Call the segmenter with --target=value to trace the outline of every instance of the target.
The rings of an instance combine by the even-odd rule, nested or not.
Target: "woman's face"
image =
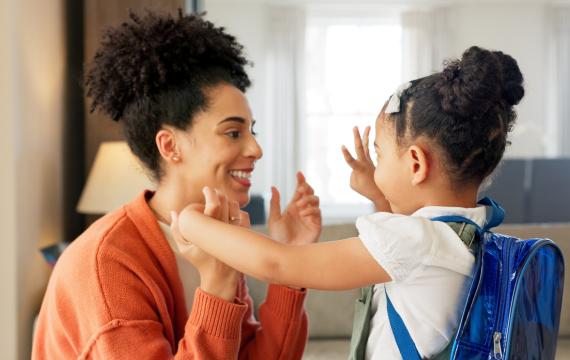
[[[208,102],[207,109],[196,114],[188,131],[177,131],[176,140],[182,163],[177,168],[177,175],[188,194],[197,190],[201,193],[203,187],[208,186],[225,193],[229,199],[236,201],[243,207],[248,203],[251,184],[251,177],[256,161],[262,157],[262,150],[255,137],[253,129],[254,123],[249,105],[244,93],[234,86],[225,83],[216,86],[206,91]]]

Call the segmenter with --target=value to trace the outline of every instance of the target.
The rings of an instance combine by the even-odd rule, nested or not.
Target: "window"
[[[302,166],[320,198],[323,215],[328,219],[353,217],[370,211],[371,206],[370,202],[349,188],[350,169],[344,160],[340,149],[342,144],[353,150],[352,127],[356,125],[361,129],[368,125],[372,127],[371,137],[373,140],[375,119],[384,103],[402,81],[402,29],[398,19],[374,18],[353,18],[331,17],[323,18],[308,16],[306,25],[305,42],[305,92],[304,96],[305,112],[299,128],[302,139]]]

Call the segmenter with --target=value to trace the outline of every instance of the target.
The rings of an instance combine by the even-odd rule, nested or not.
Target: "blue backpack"
[[[491,217],[483,228],[466,218],[455,216],[436,217],[432,221],[467,223],[475,226],[479,235],[480,242],[472,281],[459,325],[451,349],[450,359],[551,359],[555,357],[564,281],[564,261],[560,249],[549,239],[534,239],[524,240],[488,231],[503,222],[504,210],[488,197],[478,203],[491,208]],[[419,354],[402,320],[388,298],[388,316],[400,352],[405,360],[420,359]]]

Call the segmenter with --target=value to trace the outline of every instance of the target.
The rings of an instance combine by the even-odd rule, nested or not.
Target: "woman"
[[[256,161],[261,158],[262,152],[254,136],[252,115],[244,93],[251,83],[243,67],[248,64],[235,38],[196,15],[160,16],[150,13],[142,18],[131,15],[131,20],[107,32],[88,72],[86,83],[93,110],[100,109],[123,124],[127,142],[158,183],[156,192],[146,191],[132,202],[98,220],[67,248],[54,270],[41,308],[33,350],[33,359],[90,358],[115,359],[145,358],[152,359],[181,358],[219,359],[241,358],[286,359],[300,358],[306,341],[307,321],[303,305],[306,290],[270,285],[265,303],[260,308],[260,324],[253,317],[253,307],[243,275],[195,247],[186,255],[191,264],[184,260],[171,236],[168,224],[170,210],[177,212],[189,203],[204,202],[203,186],[208,186],[227,194],[230,206],[221,210],[235,213],[249,201],[250,178]],[[284,242],[307,243],[316,241],[320,232],[321,219],[318,200],[302,175],[297,174],[298,186],[292,202],[281,214],[278,191],[273,188],[269,224],[272,235]],[[235,226],[249,226],[246,221]]]

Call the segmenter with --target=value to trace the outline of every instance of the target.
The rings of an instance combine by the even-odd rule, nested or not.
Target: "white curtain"
[[[403,79],[410,80],[426,76],[439,70],[444,59],[448,56],[446,47],[447,41],[446,36],[447,32],[446,13],[445,8],[436,8],[438,9],[411,11],[403,12],[401,16],[402,32],[402,48],[403,54],[402,75]]]
[[[266,86],[267,92],[267,112],[264,120],[267,124],[267,138],[271,140],[265,148],[266,177],[280,190],[283,205],[290,199],[295,189],[296,181],[295,174],[299,167],[299,148],[301,143],[296,125],[302,115],[303,84],[302,79],[304,38],[305,28],[305,14],[303,9],[294,7],[273,7],[271,11],[268,41],[268,53]]]

